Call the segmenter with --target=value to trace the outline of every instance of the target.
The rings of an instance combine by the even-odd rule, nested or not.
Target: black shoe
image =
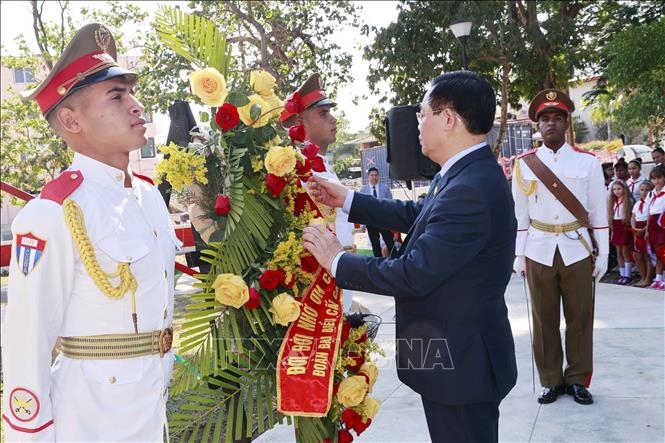
[[[543,391],[539,396],[537,400],[539,404],[547,404],[552,403],[556,400],[559,395],[563,395],[566,391],[563,385],[551,387],[546,387]]]
[[[589,405],[593,403],[593,398],[590,392],[586,388],[586,387],[580,384],[572,384],[574,385],[567,386],[566,390],[568,394],[573,395],[574,401],[579,404],[585,405]]]

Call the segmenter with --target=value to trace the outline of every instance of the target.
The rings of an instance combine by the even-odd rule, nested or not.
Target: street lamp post
[[[462,47],[463,53],[463,69],[468,71],[468,61],[466,45],[471,30],[472,24],[471,20],[465,19],[460,19],[453,22],[449,25],[449,28],[457,39],[458,39]]]

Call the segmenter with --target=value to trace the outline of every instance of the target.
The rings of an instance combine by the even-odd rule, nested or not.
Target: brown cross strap
[[[547,166],[534,154],[525,155],[522,159],[536,176],[561,203],[577,220],[582,226],[588,229],[593,249],[592,256],[597,253],[598,249],[596,240],[594,236],[587,211],[581,203],[575,196]]]

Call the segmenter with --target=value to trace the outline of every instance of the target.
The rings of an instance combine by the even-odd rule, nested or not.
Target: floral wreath
[[[196,274],[201,292],[193,295],[180,332],[180,344],[171,392],[187,399],[169,418],[172,437],[188,439],[195,435],[219,435],[224,427],[228,440],[263,432],[285,418],[294,424],[297,442],[348,442],[368,428],[381,403],[369,395],[379,373],[371,355],[382,351],[368,335],[367,324],[341,316],[341,290],[302,245],[301,230],[310,223],[330,224],[335,212],[314,203],[302,185],[313,172],[326,171],[317,145],[305,142],[305,130],[300,124],[288,129],[289,144],[283,143],[273,123],[283,108],[298,114],[305,109],[297,92],[284,105],[274,91],[276,79],[265,70],[250,71],[249,78],[239,75],[232,79],[233,89],[228,88],[230,56],[224,37],[210,21],[163,5],[157,15],[158,34],[165,44],[200,68],[188,74],[191,93],[211,109],[201,114],[201,122],[210,122],[210,130],[197,133],[196,140],[183,147],[172,144],[160,147],[165,159],[156,166],[157,175],[169,181],[174,191],[188,202],[191,222],[207,245],[200,257],[211,265],[210,274]],[[297,396],[305,385],[308,396]],[[313,329],[308,344],[303,337]],[[216,54],[202,60],[200,54]],[[285,407],[290,402],[298,411]]]

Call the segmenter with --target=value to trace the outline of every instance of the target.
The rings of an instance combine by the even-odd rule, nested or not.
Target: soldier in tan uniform
[[[593,279],[599,280],[606,271],[609,245],[608,234],[607,207],[603,174],[599,161],[592,154],[569,145],[564,139],[574,105],[568,96],[560,91],[550,89],[540,92],[532,101],[529,108],[529,118],[536,123],[543,138],[543,146],[517,157],[512,185],[518,227],[514,270],[519,274],[526,272],[531,297],[534,329],[533,348],[541,384],[545,388],[538,398],[539,403],[552,403],[560,395],[567,392],[580,404],[590,404],[594,401],[587,389],[592,371],[593,289]],[[549,190],[525,162],[526,156],[537,156],[554,174],[559,182],[570,190],[586,211],[598,248],[598,256],[593,265],[591,259],[593,244],[588,231],[564,205]],[[566,322],[565,341],[566,366],[563,366],[563,350],[559,328],[561,302]]]
[[[44,81],[36,89],[26,92],[25,98],[35,99],[51,126],[75,153],[71,167],[44,187],[39,197],[26,204],[12,224],[13,242],[6,319],[2,335],[3,381],[3,425],[5,441],[163,441],[166,429],[166,401],[174,358],[170,350],[172,334],[174,256],[178,243],[160,192],[147,178],[131,173],[128,154],[146,144],[143,107],[134,96],[135,74],[117,66],[115,41],[107,28],[94,22],[80,29]],[[63,348],[52,364],[52,349],[59,337]]]

